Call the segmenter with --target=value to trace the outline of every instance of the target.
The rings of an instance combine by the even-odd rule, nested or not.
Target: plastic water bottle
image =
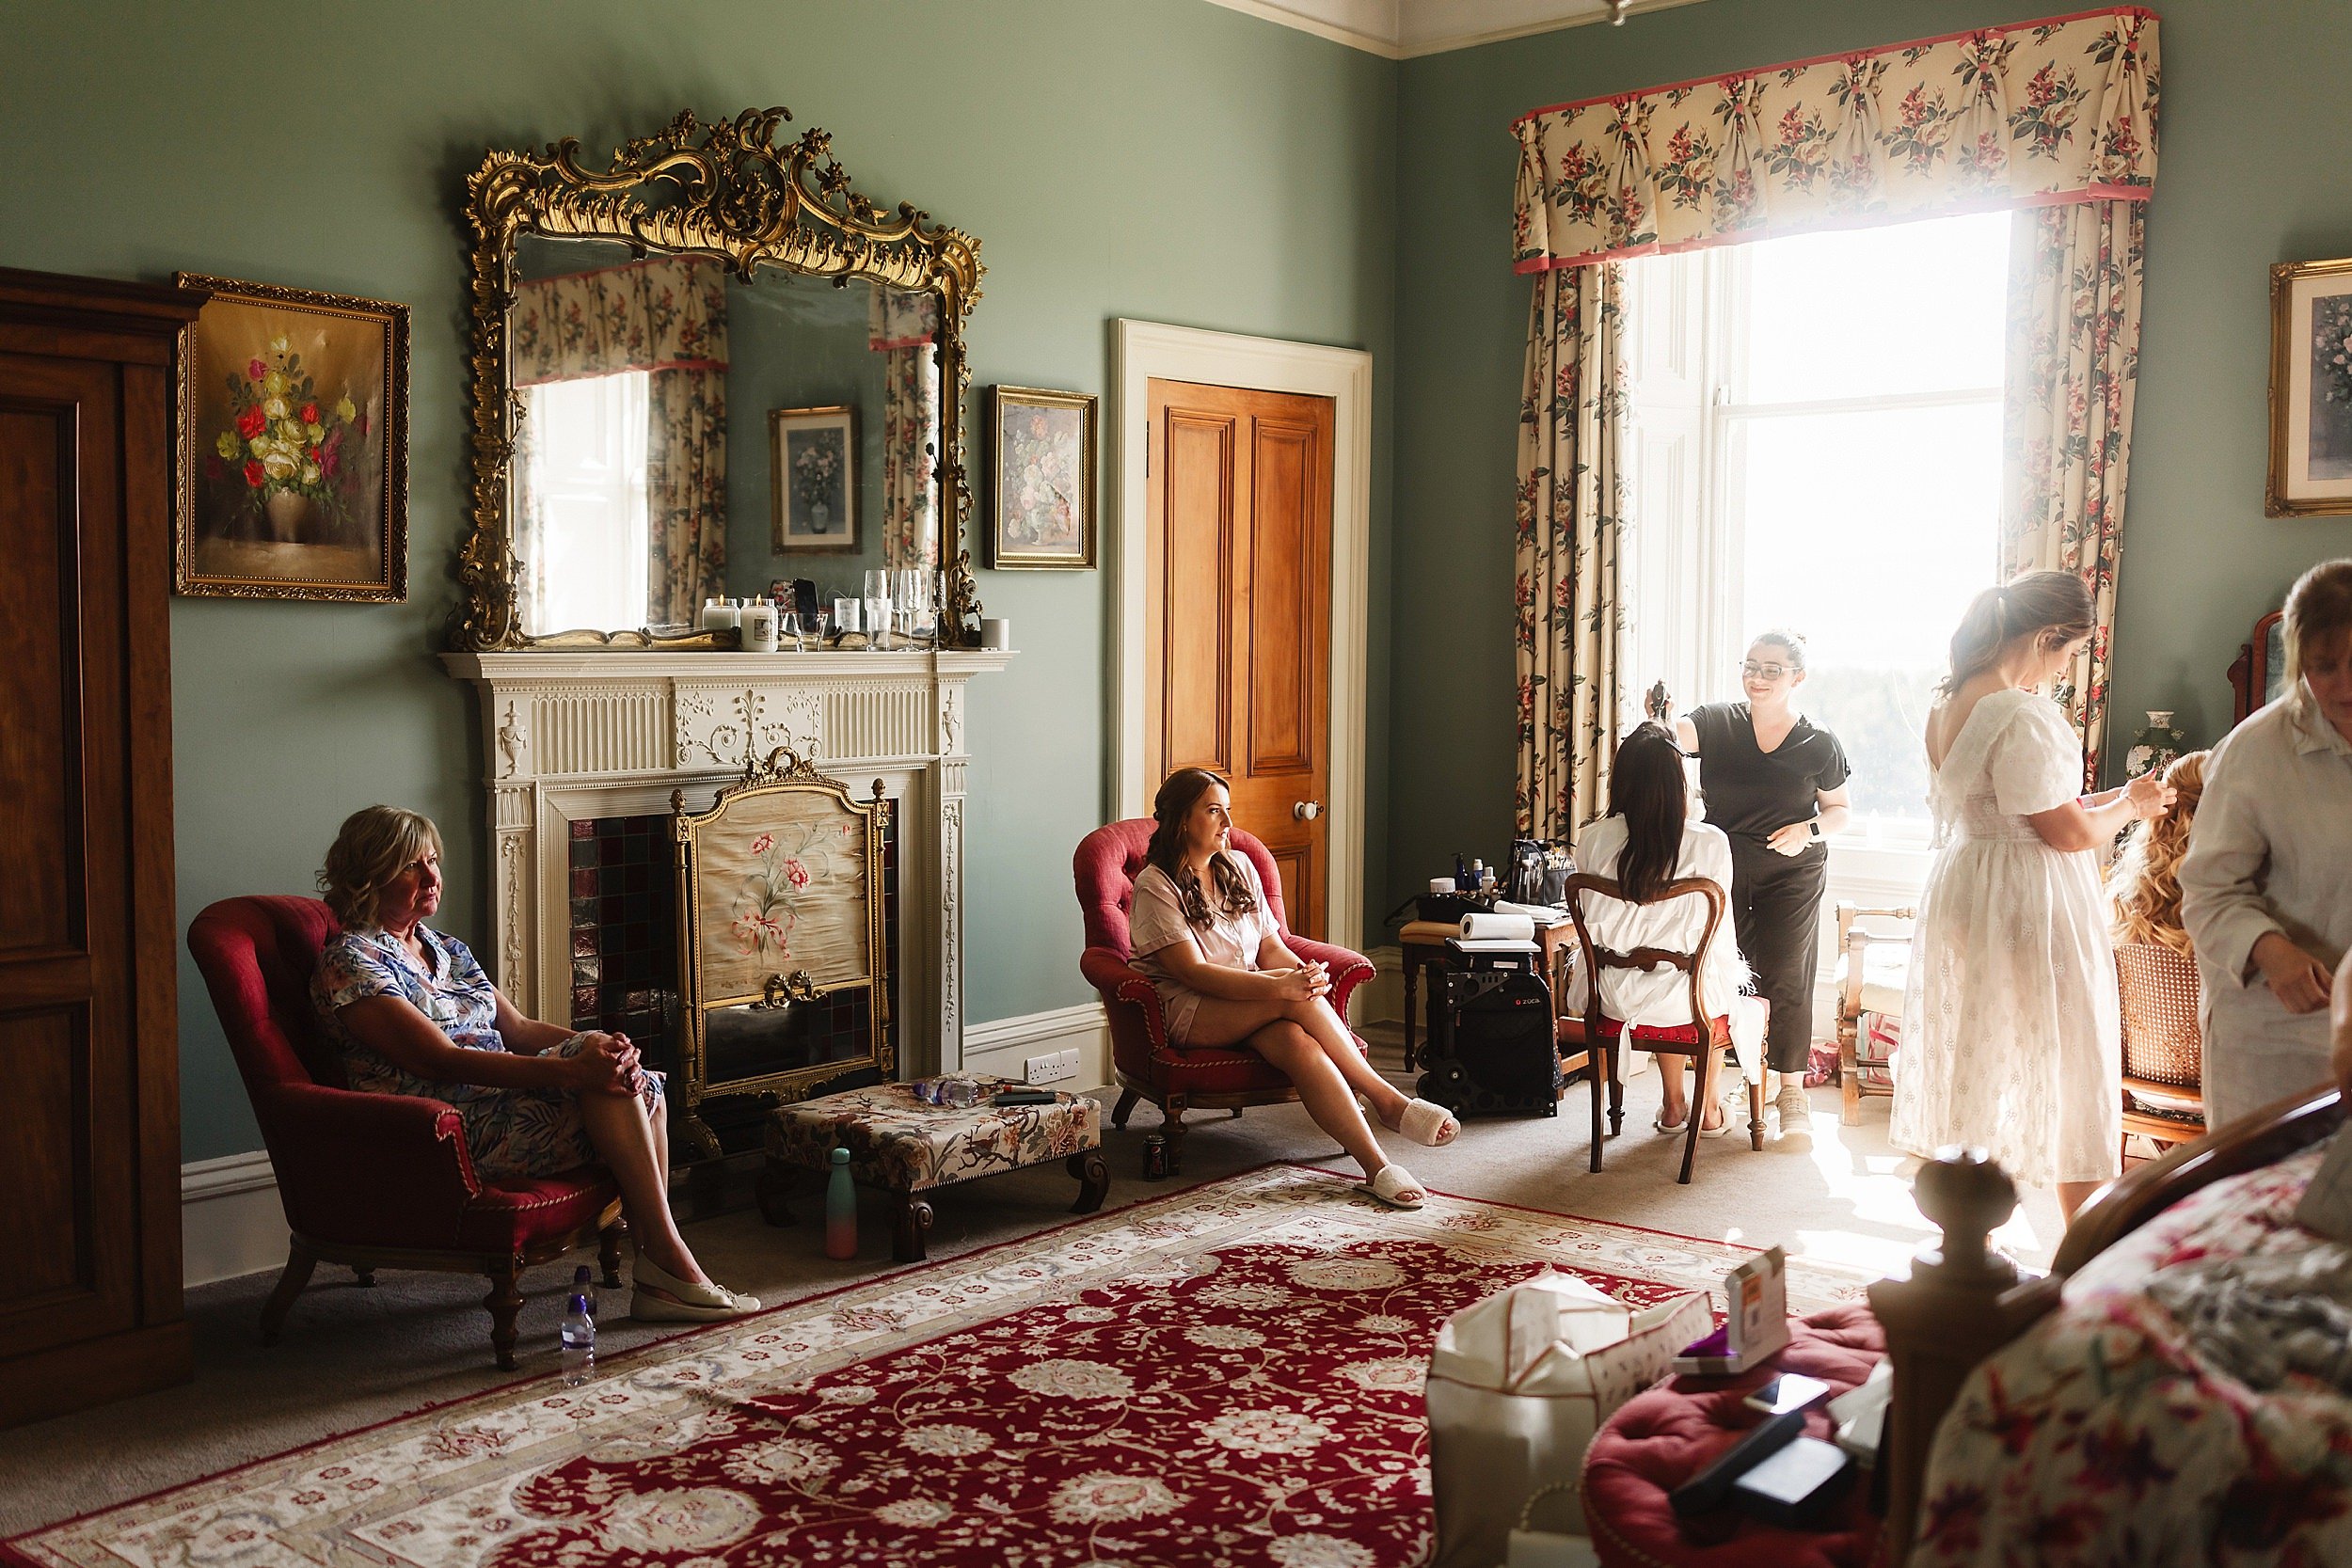
[[[588,1265],[582,1264],[576,1268],[572,1290],[573,1294],[584,1300],[589,1317],[593,1322],[596,1314],[598,1305],[591,1270]]]
[[[834,1259],[850,1259],[856,1258],[858,1247],[856,1229],[856,1197],[849,1169],[850,1152],[846,1148],[836,1147],[830,1152],[831,1171],[825,1204],[824,1255]]]
[[[565,1384],[576,1386],[586,1383],[594,1375],[596,1325],[590,1295],[576,1291],[570,1296],[561,1333],[563,1371]]]

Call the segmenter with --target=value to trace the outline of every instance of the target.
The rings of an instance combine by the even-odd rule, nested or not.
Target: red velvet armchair
[[[514,1370],[520,1272],[593,1241],[599,1243],[604,1285],[618,1286],[620,1224],[617,1189],[601,1167],[584,1167],[550,1178],[484,1181],[473,1169],[457,1112],[445,1101],[348,1090],[339,1053],[319,1030],[310,999],[310,982],[322,949],[340,928],[326,905],[308,897],[251,896],[214,902],[193,921],[186,939],[229,1038],[272,1162],[291,1235],[289,1261],[262,1315],[263,1342],[274,1342],[294,1302],[320,1260],[352,1266],[365,1287],[378,1266],[485,1274],[498,1366]]]
[[[1148,976],[1133,966],[1129,926],[1134,879],[1143,868],[1153,820],[1142,818],[1120,821],[1090,832],[1076,849],[1073,866],[1088,944],[1081,958],[1082,973],[1103,996],[1111,1030],[1115,1075],[1121,1090],[1110,1120],[1122,1129],[1138,1100],[1148,1100],[1161,1110],[1173,1156],[1184,1132],[1184,1116],[1188,1108],[1230,1109],[1236,1117],[1244,1107],[1295,1101],[1297,1097],[1287,1077],[1246,1047],[1186,1050],[1169,1045],[1156,991]],[[1332,981],[1329,1000],[1343,1018],[1351,990],[1375,974],[1374,965],[1356,952],[1299,937],[1289,931],[1279,874],[1270,854],[1257,838],[1235,827],[1230,843],[1254,863],[1285,942],[1301,958],[1327,965]]]

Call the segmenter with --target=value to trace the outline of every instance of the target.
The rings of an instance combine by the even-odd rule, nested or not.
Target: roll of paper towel
[[[1535,929],[1534,921],[1526,915],[1472,913],[1462,917],[1460,936],[1464,941],[1482,940],[1534,942]]]

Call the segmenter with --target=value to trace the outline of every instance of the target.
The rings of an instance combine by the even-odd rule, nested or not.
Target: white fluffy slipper
[[[1367,1182],[1358,1183],[1357,1190],[1367,1194],[1382,1203],[1400,1210],[1417,1210],[1422,1208],[1426,1190],[1399,1164],[1392,1162],[1384,1165]]]
[[[1445,1107],[1417,1097],[1409,1101],[1401,1114],[1398,1131],[1401,1135],[1426,1147],[1438,1147],[1451,1143],[1460,1131],[1460,1123]]]

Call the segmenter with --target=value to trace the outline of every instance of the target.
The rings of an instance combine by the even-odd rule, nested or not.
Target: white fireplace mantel
[[[690,809],[706,810],[716,788],[779,746],[791,748],[864,797],[877,780],[898,807],[900,1061],[908,1074],[960,1068],[962,1057],[962,844],[966,762],[963,688],[971,676],[1004,670],[1014,655],[997,649],[775,654],[524,652],[443,655],[451,674],[476,687],[483,730],[492,876],[490,958],[501,985],[538,1018],[570,1019],[569,823],[579,820],[669,812],[672,790],[684,789]]]

